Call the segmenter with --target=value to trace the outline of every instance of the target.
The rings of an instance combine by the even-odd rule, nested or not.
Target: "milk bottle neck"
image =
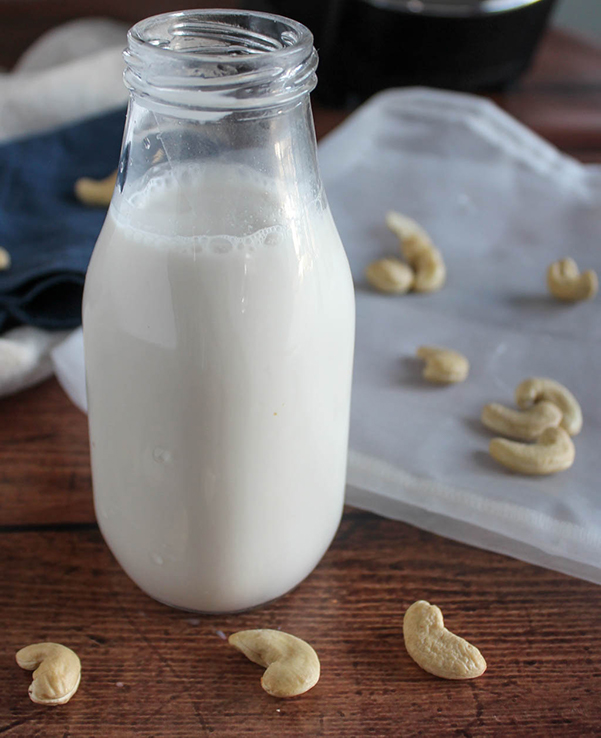
[[[317,58],[311,32],[301,24],[280,16],[264,13],[233,10],[189,10],[154,16],[138,23],[128,32],[128,45],[124,55],[126,66],[124,80],[129,89],[148,99],[148,104],[158,110],[164,107],[178,109],[188,117],[204,112],[251,110],[282,107],[315,88]]]
[[[182,171],[210,166],[240,167],[276,183],[283,205],[302,211],[306,203],[319,201],[323,198],[316,158],[316,145],[309,95],[316,82],[317,57],[310,32],[301,24],[271,14],[208,10],[171,13],[144,20],[129,31],[124,80],[132,92],[119,170],[118,195],[142,188],[151,178],[168,174],[178,178]]]

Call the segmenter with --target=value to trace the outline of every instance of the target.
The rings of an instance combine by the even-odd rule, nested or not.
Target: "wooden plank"
[[[555,28],[549,28],[542,38],[531,67],[521,84],[522,89],[546,88],[567,89],[589,86],[599,89],[601,85],[601,48],[590,41],[570,32],[566,32]]]
[[[0,525],[0,529],[7,526],[42,525],[94,522],[90,476],[87,418],[68,399],[56,380],[52,379],[34,388],[0,400]]]
[[[559,148],[570,148],[601,149],[601,89],[566,92],[560,94],[554,91],[534,91],[526,89],[492,97],[502,108]]]
[[[156,736],[162,738],[197,735],[243,736],[441,736],[594,735],[601,721],[601,587],[465,546],[369,514],[348,512],[335,543],[317,570],[295,591],[269,606],[235,616],[201,616],[174,610],[148,599],[121,571],[95,530],[0,534],[0,621],[5,653],[0,673],[0,732],[25,738]],[[445,682],[422,672],[406,654],[401,636],[403,609],[420,597],[441,605],[449,627],[478,644],[490,664],[485,676],[472,682]],[[286,702],[269,697],[260,687],[261,670],[227,645],[221,635],[256,627],[280,628],[305,638],[315,646],[323,663],[320,683],[304,697]],[[46,638],[73,646],[83,662],[81,689],[66,707],[46,708],[32,704],[26,695],[30,677],[11,661],[17,648]]]

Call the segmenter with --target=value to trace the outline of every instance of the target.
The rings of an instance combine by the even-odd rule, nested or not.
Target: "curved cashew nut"
[[[106,207],[110,204],[117,179],[117,169],[111,174],[101,180],[96,180],[89,178],[81,178],[76,181],[74,189],[75,194],[78,200],[85,205],[97,207]]]
[[[0,246],[0,271],[6,270],[10,268],[11,264],[11,258],[9,252],[4,248]]]
[[[568,433],[562,427],[553,427],[545,429],[535,444],[527,444],[496,437],[490,441],[489,452],[494,459],[511,470],[520,473],[530,475],[544,475],[566,470],[572,466],[575,458],[575,447]]]
[[[411,218],[395,211],[389,211],[386,216],[386,222],[387,226],[398,238],[404,248],[413,255],[420,251],[435,248],[431,238],[424,228]]]
[[[515,392],[515,397],[518,407],[526,409],[543,400],[553,403],[562,411],[563,417],[560,425],[572,436],[577,435],[581,430],[583,421],[581,408],[575,396],[563,385],[553,379],[534,377],[525,380],[518,385]]]
[[[484,406],[481,416],[482,423],[490,429],[505,436],[528,441],[537,439],[547,427],[558,427],[562,419],[563,414],[556,404],[546,401],[540,401],[525,411],[514,410],[497,403],[488,404]]]
[[[77,655],[70,649],[60,644],[48,642],[44,642],[30,645],[18,651],[16,655],[16,660],[21,669],[34,670],[32,683],[29,688],[29,696],[33,702],[48,705],[57,705],[67,703],[78,689],[81,675],[81,664]]]
[[[409,266],[397,259],[390,258],[386,258],[372,262],[367,268],[365,273],[367,280],[371,286],[381,292],[390,293],[403,294],[409,291],[413,285],[415,276],[413,271]]]
[[[423,377],[429,381],[437,383],[455,383],[464,381],[467,377],[469,372],[469,363],[466,357],[458,352],[446,348],[430,346],[422,346],[418,348],[416,353],[418,357],[426,361],[426,363],[423,373]]]
[[[547,283],[549,290],[553,296],[562,301],[576,301],[592,299],[598,291],[598,278],[595,270],[587,270],[581,274],[575,261],[569,257],[555,262],[550,265],[547,272]]]
[[[433,248],[419,253],[414,257],[410,258],[404,250],[405,258],[415,271],[415,281],[413,287],[414,291],[419,292],[432,292],[440,290],[444,284],[446,279],[446,268],[441,254],[437,249]]]
[[[386,222],[390,230],[399,238],[401,250],[404,257],[415,272],[415,281],[412,288],[418,292],[432,292],[441,289],[446,279],[446,268],[440,251],[436,249],[428,233],[415,221],[399,213],[392,211],[386,215]]]
[[[468,679],[480,676],[487,668],[486,662],[478,649],[462,638],[452,633],[445,627],[442,612],[438,607],[425,601],[421,600],[412,604],[405,613],[403,623],[404,640],[407,651],[413,660],[424,670],[436,676],[447,679]]]
[[[312,688],[319,681],[320,671],[320,662],[314,649],[306,642],[292,635],[280,631],[268,629],[242,631],[231,635],[227,641],[252,661],[267,668],[261,680],[262,688],[271,696],[284,698],[300,695]]]

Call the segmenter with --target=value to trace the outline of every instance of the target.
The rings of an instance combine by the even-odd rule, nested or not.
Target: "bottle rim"
[[[194,109],[229,109],[277,106],[312,90],[316,83],[317,54],[313,46],[313,37],[308,28],[296,21],[270,13],[222,9],[203,9],[178,11],[152,16],[134,25],[128,32],[128,44],[124,54],[125,63],[124,82],[131,92],[159,104]]]

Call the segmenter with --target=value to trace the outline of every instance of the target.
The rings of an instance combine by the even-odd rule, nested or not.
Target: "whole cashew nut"
[[[46,705],[57,705],[67,703],[78,689],[81,675],[81,664],[77,655],[70,649],[60,644],[48,642],[43,642],[30,645],[18,651],[16,655],[16,661],[21,668],[33,671],[33,680],[29,688],[29,696],[33,702]]]
[[[467,377],[469,372],[469,363],[466,357],[458,352],[446,348],[430,346],[422,346],[418,348],[416,353],[419,358],[425,360],[426,364],[423,372],[423,376],[426,380],[437,383],[455,383],[464,381]]]
[[[527,410],[514,410],[497,403],[488,404],[484,406],[481,416],[482,423],[490,429],[502,435],[527,441],[536,440],[547,427],[558,427],[564,415],[555,404],[547,401],[540,401]]]
[[[370,285],[380,292],[402,294],[406,293],[412,288],[415,276],[413,271],[409,266],[398,259],[390,258],[385,258],[372,262],[367,268],[365,274]]]
[[[555,262],[550,265],[547,272],[547,283],[550,293],[559,300],[572,302],[592,299],[598,291],[598,278],[595,270],[587,270],[581,274],[575,261],[569,257]]]
[[[11,264],[11,258],[9,252],[4,248],[0,246],[0,271],[6,270],[10,268]]]
[[[533,475],[544,475],[566,470],[572,466],[575,458],[575,447],[568,433],[562,427],[553,427],[545,429],[535,444],[527,444],[496,437],[490,441],[489,452],[494,459],[511,470],[522,474]]]
[[[300,695],[312,688],[319,681],[320,671],[320,662],[314,649],[306,642],[292,635],[280,631],[268,629],[242,631],[231,635],[227,641],[252,661],[266,668],[261,681],[263,689],[272,696],[285,698]]]
[[[429,235],[417,222],[399,213],[392,211],[386,215],[386,222],[390,230],[399,238],[401,251],[406,260],[415,272],[415,281],[412,288],[417,292],[432,292],[441,289],[446,279],[446,268],[440,251],[436,249]]]
[[[111,174],[101,180],[96,180],[89,178],[81,178],[76,181],[74,191],[77,198],[80,202],[86,205],[96,207],[106,207],[110,204],[117,178],[117,169]]]
[[[487,667],[486,662],[479,650],[462,638],[452,633],[445,627],[442,612],[438,607],[425,601],[421,600],[412,604],[405,613],[403,623],[404,640],[407,651],[413,660],[424,670],[441,678],[458,680],[475,678],[483,674]]]
[[[543,400],[553,403],[562,411],[563,415],[560,425],[572,436],[577,435],[581,430],[583,421],[581,408],[575,396],[564,386],[555,380],[539,377],[533,377],[525,380],[518,385],[515,392],[515,397],[518,407],[526,409]]]

